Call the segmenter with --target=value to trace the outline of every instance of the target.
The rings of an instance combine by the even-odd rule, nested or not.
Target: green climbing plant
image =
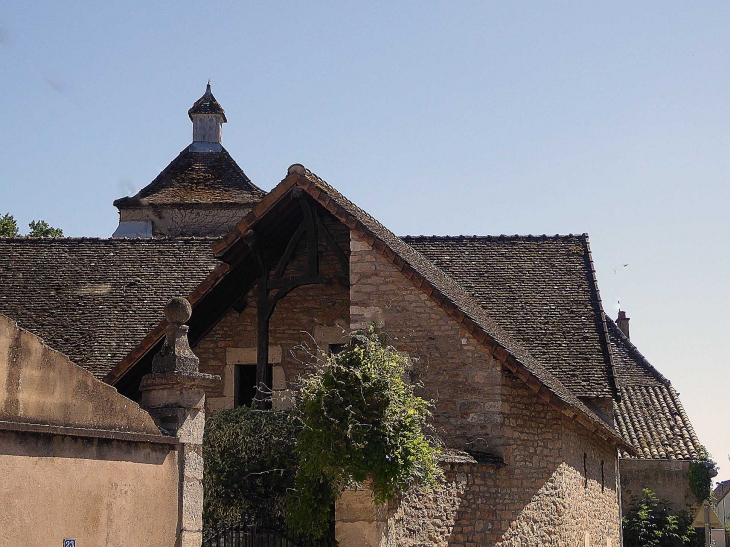
[[[690,462],[688,473],[689,486],[699,502],[710,499],[712,479],[718,474],[718,467],[715,461],[711,457],[704,446],[700,446],[698,450],[698,458]]]
[[[414,394],[414,387],[405,379],[411,362],[407,356],[386,343],[385,336],[376,334],[372,328],[368,333],[355,337],[352,344],[343,352],[328,358],[326,365],[302,380],[293,413],[301,424],[296,446],[299,465],[294,488],[288,503],[288,525],[301,536],[315,542],[324,542],[331,534],[333,504],[344,489],[366,482],[373,491],[376,504],[395,498],[417,483],[427,488],[436,484],[442,475],[438,462],[438,445],[434,437],[429,435],[429,403]]]

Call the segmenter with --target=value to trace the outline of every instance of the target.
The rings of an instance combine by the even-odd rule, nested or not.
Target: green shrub
[[[629,510],[622,520],[623,527],[624,547],[701,547],[704,543],[704,537],[691,527],[692,517],[684,510],[678,515],[671,515],[666,503],[658,500],[657,496],[649,489],[644,489],[641,500],[633,499]]]
[[[689,486],[699,502],[709,499],[712,491],[711,488],[712,479],[718,474],[718,467],[707,451],[704,446],[700,446],[698,458],[690,462],[688,473]]]
[[[262,411],[241,407],[234,410],[223,410],[212,415],[207,419],[203,444],[204,474],[204,523],[206,528],[213,527],[222,522],[234,518],[257,519],[264,516],[284,518],[287,491],[293,487],[297,464],[297,459],[294,452],[296,437],[299,431],[298,423],[288,412]]]
[[[414,387],[405,380],[409,358],[384,342],[384,338],[371,331],[366,335],[357,337],[347,350],[328,359],[326,366],[303,379],[296,400],[294,414],[302,425],[296,448],[299,464],[294,493],[289,499],[288,522],[293,530],[315,542],[327,537],[332,528],[332,505],[344,489],[368,481],[377,503],[398,497],[416,482],[425,486],[434,485],[442,474],[437,462],[438,450],[434,441],[426,435],[430,404],[414,394]]]

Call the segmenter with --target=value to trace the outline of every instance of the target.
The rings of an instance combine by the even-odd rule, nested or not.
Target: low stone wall
[[[622,507],[624,514],[630,506],[632,498],[641,498],[643,489],[647,488],[653,491],[660,500],[666,500],[670,508],[675,514],[683,510],[692,511],[698,506],[696,497],[689,487],[688,473],[690,461],[668,460],[631,459],[620,459]]]

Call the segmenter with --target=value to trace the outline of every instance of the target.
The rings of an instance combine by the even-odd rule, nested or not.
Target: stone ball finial
[[[166,305],[164,310],[166,319],[171,323],[180,325],[185,323],[190,319],[192,312],[192,307],[187,299],[180,297],[172,297]]]
[[[293,164],[287,169],[287,174],[291,174],[295,173],[297,174],[304,175],[306,172],[306,168],[301,164]]]

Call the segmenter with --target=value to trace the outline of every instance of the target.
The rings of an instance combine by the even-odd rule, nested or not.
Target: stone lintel
[[[230,348],[226,348],[226,364],[230,365],[243,364],[256,364],[257,360],[257,347],[232,347]],[[270,364],[277,364],[282,362],[282,346],[273,346],[269,346],[269,355],[268,360]]]

